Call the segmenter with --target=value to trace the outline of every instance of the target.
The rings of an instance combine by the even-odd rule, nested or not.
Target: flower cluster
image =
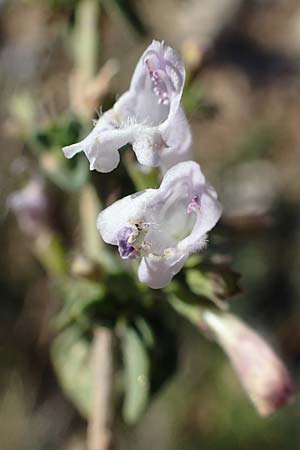
[[[120,257],[124,259],[141,259],[138,271],[140,281],[155,289],[165,287],[176,273],[180,271],[189,255],[202,249],[205,245],[207,232],[213,228],[219,219],[222,209],[214,189],[207,183],[199,165],[191,159],[191,132],[181,105],[181,100],[185,77],[185,69],[178,54],[162,42],[153,41],[143,54],[137,65],[132,78],[129,90],[121,96],[111,109],[103,114],[90,134],[82,141],[64,148],[65,156],[70,158],[80,151],[84,152],[90,163],[90,170],[95,169],[100,172],[109,172],[116,168],[120,160],[119,149],[130,143],[140,164],[152,167],[160,167],[163,177],[160,187],[133,194],[118,201],[100,213],[97,223],[100,234],[105,242],[118,246]]]
[[[64,148],[65,156],[70,158],[80,151],[84,152],[89,161],[91,170],[95,169],[100,172],[110,172],[118,166],[120,159],[119,150],[130,143],[140,165],[160,168],[162,179],[160,187],[135,193],[119,200],[102,211],[98,216],[97,227],[104,241],[118,247],[120,257],[125,260],[139,260],[138,275],[140,281],[154,289],[164,288],[182,268],[190,254],[202,250],[206,243],[208,232],[215,226],[221,215],[222,211],[216,192],[207,182],[198,164],[191,159],[191,133],[181,103],[185,74],[183,63],[175,51],[163,43],[153,41],[141,57],[134,72],[129,90],[121,96],[111,109],[101,116],[90,134],[82,141]],[[292,383],[286,368],[264,340],[253,330],[232,315],[204,307],[202,314],[202,325],[211,332],[229,357],[246,391],[260,413],[267,416],[291,399],[293,390]],[[195,321],[198,326],[198,307]]]

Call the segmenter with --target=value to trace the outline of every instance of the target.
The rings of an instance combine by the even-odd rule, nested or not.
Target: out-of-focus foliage
[[[132,328],[127,328],[122,339],[124,363],[125,370],[124,371],[125,395],[123,407],[123,411],[124,419],[129,423],[135,423],[138,419],[146,406],[149,393],[149,387],[150,383],[149,376],[150,366],[146,348],[141,336]]]
[[[86,336],[81,334],[81,329],[73,325],[61,332],[55,339],[52,345],[52,350],[51,354],[53,363],[60,382],[66,394],[72,401],[79,411],[84,417],[88,417],[90,413],[93,393],[91,381],[92,377],[92,369],[90,365],[90,361],[91,341]]]
[[[117,394],[112,403],[117,411],[114,426],[123,448],[155,449],[217,449],[232,448],[295,449],[300,441],[298,405],[292,406],[265,422],[258,418],[243,396],[236,379],[226,361],[212,344],[204,341],[185,319],[198,324],[200,307],[226,310],[228,304],[255,323],[264,323],[274,332],[292,368],[296,369],[300,354],[298,265],[299,261],[299,109],[299,5],[292,0],[280,5],[273,2],[252,2],[251,7],[242,1],[167,2],[97,1],[97,56],[101,66],[110,56],[119,59],[121,70],[100,102],[107,105],[128,86],[129,74],[141,50],[152,37],[165,39],[180,50],[191,40],[202,53],[196,57],[198,64],[189,68],[183,102],[193,126],[195,156],[212,180],[220,184],[220,196],[225,206],[223,224],[212,237],[212,252],[203,257],[193,256],[168,288],[159,293],[140,286],[133,272],[99,241],[96,229],[91,227],[100,209],[125,193],[158,186],[158,171],[142,172],[132,160],[129,148],[122,158],[122,165],[109,176],[91,174],[84,155],[69,161],[62,156],[61,147],[79,140],[92,128],[92,122],[70,113],[69,77],[79,58],[70,51],[79,0],[50,0],[46,2],[1,2],[1,84],[4,94],[1,109],[3,191],[5,196],[36,170],[42,173],[57,199],[52,211],[55,227],[34,245],[16,231],[14,225],[5,228],[1,237],[3,252],[0,282],[3,300],[1,308],[1,331],[9,348],[1,353],[2,379],[8,387],[1,408],[1,432],[5,449],[31,448],[70,449],[83,424],[73,408],[65,404],[47,358],[50,353],[57,378],[67,397],[83,417],[89,418],[93,399],[91,357],[94,328],[105,326],[115,333],[116,378],[114,383]],[[17,81],[28,63],[33,69],[24,81]],[[201,32],[204,28],[213,30],[206,38],[202,49]],[[124,431],[123,420],[136,426],[132,432]],[[20,156],[29,158],[29,169],[22,166]],[[32,249],[43,271],[29,255]],[[230,298],[242,291],[244,296],[236,301]],[[234,269],[226,262],[228,253],[232,257]]]

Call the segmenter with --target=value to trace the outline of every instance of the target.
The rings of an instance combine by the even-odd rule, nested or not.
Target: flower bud
[[[234,368],[246,392],[259,412],[263,416],[267,416],[273,413],[288,402],[291,398],[293,393],[293,385],[289,374],[283,363],[275,354],[271,348],[262,337],[236,317],[230,314],[206,311],[203,316],[204,322],[210,331],[212,331],[217,341],[229,357]]]

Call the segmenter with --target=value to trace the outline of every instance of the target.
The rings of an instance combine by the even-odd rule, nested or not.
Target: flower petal
[[[135,223],[139,223],[146,213],[147,206],[156,194],[156,189],[148,189],[146,190],[126,197],[114,203],[102,211],[99,215],[97,221],[97,227],[104,241],[110,244],[116,245],[118,241],[118,234],[120,230],[128,225],[134,225]]]
[[[200,168],[199,164],[193,161],[186,161],[177,164],[168,170],[164,176],[160,188],[161,192],[167,192],[174,188],[175,185],[179,185],[187,184],[196,191],[202,190],[205,183],[205,178]]]
[[[65,157],[69,159],[71,158],[80,152],[83,151],[84,146],[83,142],[78,142],[80,143],[75,143],[71,145],[64,147],[63,150]]]
[[[95,169],[100,172],[108,172],[116,168],[120,160],[118,150],[127,143],[131,144],[139,162],[148,166],[155,167],[162,164],[164,171],[175,163],[188,159],[191,155],[191,137],[189,128],[183,112],[180,108],[180,104],[185,77],[185,70],[181,59],[175,50],[167,46],[162,42],[153,41],[146,49],[139,61],[133,75],[129,90],[123,94],[115,104],[113,108],[101,116],[92,132],[82,141],[67,147],[63,149],[66,157],[71,158],[80,151],[84,151],[90,163],[91,170]]]
[[[157,125],[161,122],[167,120],[168,116],[175,114],[179,106],[182,94],[185,77],[185,71],[183,63],[177,52],[170,47],[166,46],[163,42],[153,40],[144,52],[138,63],[134,72],[130,86],[130,90],[137,99],[136,108],[136,112],[140,114],[143,110],[144,119],[150,112],[152,121],[155,118],[153,125]],[[165,96],[168,101],[165,105],[162,97],[160,99],[160,94]],[[156,91],[159,95],[149,95]],[[143,101],[138,101],[141,96]]]
[[[130,129],[120,129],[116,128],[116,123],[112,120],[114,112],[110,110],[102,116],[99,119],[95,127],[87,137],[81,142],[63,148],[64,153],[67,158],[70,158],[82,150],[85,153],[90,163],[90,169],[99,171],[100,172],[109,172],[116,168],[119,163],[120,159],[118,150],[130,141],[132,136]]]
[[[138,271],[138,276],[140,281],[145,284],[154,289],[159,289],[164,287],[168,285],[172,278],[180,271],[189,255],[183,254],[178,253],[172,256],[166,256],[162,257],[151,254],[143,258],[140,264]]]
[[[155,128],[151,128],[140,125],[140,126],[137,125],[133,131],[133,137],[132,146],[137,158],[140,163],[147,166],[156,167],[160,165],[160,157],[164,143],[163,142],[160,135]]]
[[[217,201],[217,195],[214,189],[208,185],[204,186],[204,191],[201,195],[201,207],[196,211],[197,217],[196,222],[190,235],[186,237],[186,238],[179,242],[178,247],[181,250],[185,250],[191,253],[197,252],[205,245],[206,239],[206,233],[214,227],[218,221],[222,213],[222,208],[221,204]]]
[[[167,124],[159,127],[161,132],[162,139],[166,144],[166,148],[161,153],[161,171],[164,173],[170,168],[180,162],[190,160],[192,156],[192,136],[188,122],[182,108],[179,108],[173,118],[173,122],[167,120]]]
[[[170,77],[175,88],[172,98],[170,102],[170,111],[169,115],[168,120],[172,120],[173,117],[176,113],[180,105],[181,98],[182,96],[185,79],[185,70],[183,62],[181,58],[177,52],[172,48],[168,46],[165,46],[165,58],[167,62],[167,72]]]

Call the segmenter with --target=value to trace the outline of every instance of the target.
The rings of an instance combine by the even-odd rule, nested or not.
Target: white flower
[[[140,281],[153,288],[161,288],[167,285],[175,274],[180,271],[189,255],[202,249],[206,241],[206,233],[214,227],[221,214],[221,206],[217,199],[217,195],[214,189],[207,184],[198,164],[192,161],[186,161],[178,164],[167,171],[159,188],[146,190],[123,198],[101,212],[98,218],[97,225],[100,233],[105,242],[118,246],[120,255],[123,259],[132,259],[141,258],[138,274]]]
[[[212,311],[206,311],[203,316],[204,321],[209,328],[214,333],[217,340],[229,357],[245,390],[261,415],[268,415],[274,412],[285,404],[291,399],[293,392],[293,385],[289,374],[285,366],[262,337],[240,320],[231,314],[221,313],[215,313]]]
[[[95,127],[87,137],[82,141],[64,148],[64,153],[67,158],[71,158],[80,151],[84,151],[90,163],[90,170],[95,169],[100,172],[109,172],[116,168],[119,163],[120,158],[118,150],[126,144],[131,144],[139,162],[148,166],[161,166],[163,171],[180,161],[188,160],[191,156],[191,133],[184,113],[180,105],[185,77],[185,70],[179,55],[171,48],[157,41],[153,41],[143,54],[137,65],[132,78],[129,90],[121,96],[111,109],[100,117]]]

